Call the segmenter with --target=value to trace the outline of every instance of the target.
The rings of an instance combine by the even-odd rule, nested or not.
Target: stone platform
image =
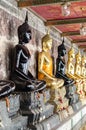
[[[85,105],[83,106],[82,106],[80,110],[79,110],[75,113],[71,115],[71,116],[66,119],[64,120],[66,121],[63,121],[59,124],[57,128],[53,129],[56,130],[79,130],[81,126],[83,123],[84,122],[86,121],[85,117],[86,119],[86,105]]]

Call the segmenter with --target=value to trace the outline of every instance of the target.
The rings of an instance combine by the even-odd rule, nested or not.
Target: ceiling
[[[61,35],[66,37],[70,39],[72,43],[73,43],[77,44],[80,48],[84,48],[85,52],[86,50],[86,35],[84,36],[80,35],[80,28],[83,22],[84,26],[86,23],[86,0],[18,0],[18,7],[27,7],[29,8],[44,20],[45,26],[55,26],[55,27],[61,34]],[[68,2],[72,3],[70,5],[70,11],[71,11],[69,16],[63,16],[62,11],[62,3],[64,2]]]

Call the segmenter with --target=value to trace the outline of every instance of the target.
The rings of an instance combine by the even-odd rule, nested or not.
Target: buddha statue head
[[[76,58],[76,62],[79,63],[81,62],[81,57],[80,50],[78,50],[78,52],[75,57]]]
[[[71,48],[68,53],[68,58],[71,62],[75,57],[75,54],[74,49],[72,44]]]
[[[29,43],[29,42],[31,39],[31,30],[28,24],[28,11],[26,14],[25,22],[21,25],[18,27],[18,32],[19,44],[24,44]]]
[[[42,43],[43,51],[46,51],[51,50],[52,46],[52,40],[50,36],[49,31],[42,39]]]
[[[58,57],[60,57],[63,56],[61,57],[65,56],[66,52],[66,49],[64,43],[64,37],[62,43],[62,44],[58,46]]]

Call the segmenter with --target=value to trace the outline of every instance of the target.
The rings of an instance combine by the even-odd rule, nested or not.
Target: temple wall
[[[10,59],[11,53],[11,51],[13,47],[17,44],[18,44],[17,29],[20,24],[22,24],[25,18],[26,10],[25,8],[21,9],[22,8],[17,8],[17,4],[15,0],[0,0],[0,79],[5,79],[9,78],[10,72],[10,63],[11,57]],[[41,39],[46,33],[48,29],[48,28],[44,26],[43,20],[38,17],[33,13],[29,10],[28,11],[28,18],[29,18],[28,22],[31,28],[32,32],[32,39],[30,43],[29,44],[28,48],[31,54],[30,65],[28,69],[31,71],[34,76],[36,76],[37,72],[36,73],[37,63],[37,55],[40,50],[41,52],[42,47],[41,43]],[[57,48],[60,43],[61,45],[62,40],[59,32],[57,32],[55,28],[51,27],[50,30],[50,34],[53,40],[53,45],[51,53],[54,60],[54,74],[55,72],[55,62],[58,54],[57,53]],[[70,47],[70,42],[69,40],[65,38],[65,43],[67,50],[68,51]],[[75,49],[77,49],[77,46],[75,46]],[[67,59],[67,54],[66,56],[66,61]]]

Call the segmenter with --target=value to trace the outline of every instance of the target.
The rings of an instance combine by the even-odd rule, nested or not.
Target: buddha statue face
[[[18,27],[18,34],[19,42],[20,44],[24,44],[29,43],[29,42],[31,39],[31,32],[30,28],[28,24],[28,17],[26,13],[26,15],[25,22],[21,25]]]
[[[52,46],[52,40],[49,35],[48,33],[47,35],[45,35],[42,39],[43,51],[46,51],[51,50]]]
[[[68,57],[71,62],[75,57],[75,55],[73,47],[72,47],[68,53]]]
[[[59,47],[58,45],[58,56],[60,57],[64,57],[66,54],[66,49],[64,43],[64,39],[63,39],[62,43]]]

